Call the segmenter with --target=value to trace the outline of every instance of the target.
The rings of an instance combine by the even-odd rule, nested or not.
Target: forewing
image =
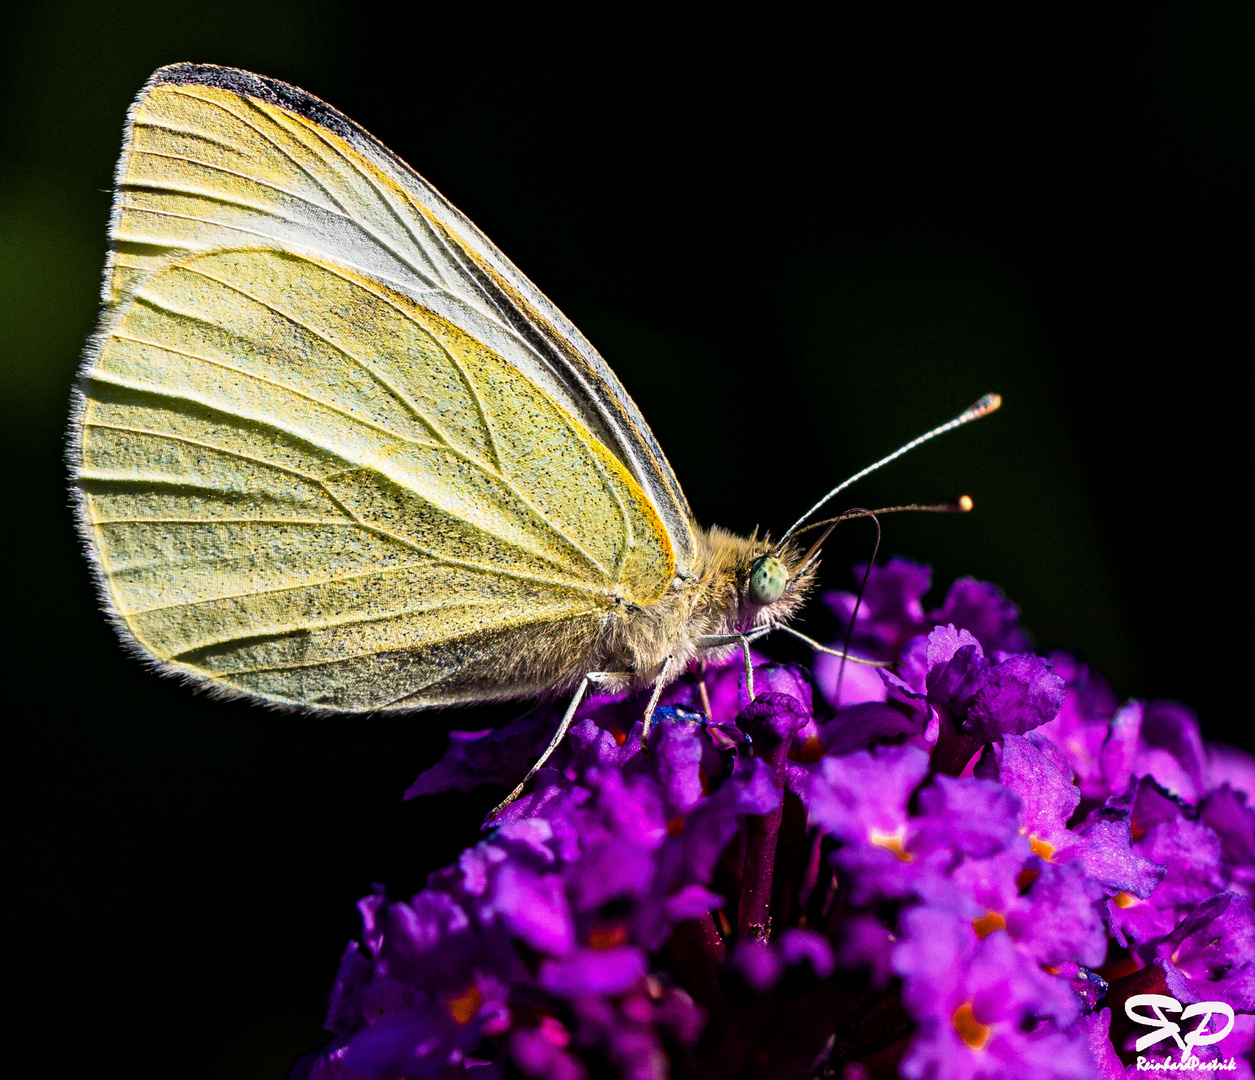
[[[134,283],[173,254],[268,242],[352,268],[415,299],[486,345],[545,391],[616,456],[649,495],[669,534],[680,570],[689,569],[695,553],[694,525],[686,500],[656,440],[617,378],[584,337],[476,228],[421,177],[359,127],[316,98],[283,83],[231,69],[178,64],[158,71],[134,104],[118,171],[111,234],[113,254],[105,285],[105,302],[116,303]]]
[[[534,691],[526,685],[468,691],[458,673],[487,654],[500,636],[559,621],[597,616],[622,603],[651,604],[670,585],[676,566],[666,533],[640,486],[587,429],[500,355],[433,309],[350,269],[282,250],[252,247],[184,256],[146,272],[107,320],[83,374],[75,454],[82,517],[114,616],[147,654],[187,674],[277,702],[360,711]]]

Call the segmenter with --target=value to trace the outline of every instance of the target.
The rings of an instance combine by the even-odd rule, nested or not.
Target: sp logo
[[[1227,1003],[1216,1001],[1199,1002],[1184,1007],[1176,998],[1155,994],[1141,994],[1128,997],[1125,1004],[1126,1015],[1134,1022],[1158,1029],[1141,1036],[1136,1042],[1135,1049],[1137,1053],[1168,1038],[1173,1039],[1186,1057],[1193,1047],[1217,1043],[1228,1035],[1234,1026],[1234,1011]],[[1203,1016],[1202,1021],[1182,1037],[1181,1025],[1165,1016],[1165,1012],[1179,1013],[1182,1022],[1197,1016]],[[1208,1031],[1213,1016],[1225,1017],[1225,1026],[1219,1031]],[[1150,1015],[1136,1011],[1141,1006],[1149,1007]]]

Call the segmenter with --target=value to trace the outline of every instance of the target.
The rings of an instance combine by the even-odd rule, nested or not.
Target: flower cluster
[[[851,626],[851,654],[891,664],[877,668],[819,655],[812,670],[757,658],[752,701],[739,664],[690,673],[667,689],[646,751],[641,749],[642,698],[593,698],[528,792],[488,826],[485,838],[408,900],[377,893],[361,901],[362,941],[349,944],[329,1002],[330,1044],[300,1062],[293,1076],[314,1080],[513,1075],[560,1080],[594,1076],[795,1076],[943,1078],[1116,1078],[1153,1068],[1221,1069],[1250,1078],[1255,1029],[1255,759],[1203,741],[1195,716],[1177,703],[1118,702],[1103,680],[1069,655],[1035,655],[1014,606],[994,587],[968,579],[955,583],[938,610],[924,610],[930,570],[902,559],[871,571],[863,598],[829,593],[824,601]],[[497,731],[454,734],[447,757],[416,781],[410,795],[516,781],[550,736],[557,714],[545,709]],[[1140,994],[1188,1006],[1223,1001],[1237,1016],[1220,1041],[1181,1041],[1200,1022],[1182,1019],[1177,1032],[1136,1023],[1125,1003]],[[1215,1034],[1228,1021],[1217,1014],[1197,1029]]]

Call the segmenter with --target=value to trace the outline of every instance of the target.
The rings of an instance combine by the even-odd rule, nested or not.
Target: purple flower
[[[1064,680],[1066,689],[1065,699],[1058,715],[1036,730],[1052,741],[1067,759],[1083,798],[1100,803],[1116,792],[1102,772],[1101,753],[1118,706],[1117,698],[1106,682],[1086,666],[1065,653],[1056,652],[1050,655],[1049,662],[1055,673]]]
[[[618,998],[582,997],[572,1002],[576,1042],[586,1047],[596,1047],[618,1074],[628,1080],[654,1080],[665,1073],[668,1037],[683,1046],[695,1042],[701,1030],[702,1014],[689,995],[680,989],[667,986],[660,978],[645,979],[639,989]]]
[[[755,992],[765,993],[774,986],[787,969],[805,966],[817,977],[824,979],[831,975],[835,966],[832,946],[827,938],[811,930],[794,928],[784,931],[776,942],[746,941],[739,943],[730,962]]]
[[[1106,949],[1104,924],[1097,902],[1109,894],[1077,866],[1053,865],[1035,854],[1025,834],[1025,801],[994,780],[940,776],[915,792],[926,773],[926,755],[915,747],[899,747],[826,758],[814,770],[806,798],[815,823],[843,843],[832,859],[849,883],[851,902],[862,905],[881,899],[914,897],[968,919],[981,934],[1003,929],[1036,963],[1051,964],[1072,959],[1091,967],[1101,963]],[[1060,831],[1079,845],[1085,843],[1061,827],[1076,799],[1056,796],[1056,817],[1040,827],[1064,844]],[[875,926],[868,925],[842,948],[854,961],[868,932],[876,944]],[[919,809],[909,811],[913,791]],[[1025,794],[1036,798],[1037,792],[1020,785]],[[875,949],[865,957],[875,967]],[[1019,742],[1042,757],[1025,739]],[[1044,811],[1037,809],[1037,821],[1045,820]],[[1050,845],[1035,839],[1042,852]],[[880,773],[879,788],[871,777]]]
[[[897,938],[891,929],[879,918],[871,914],[855,914],[846,921],[842,930],[842,939],[835,959],[842,969],[868,969],[871,986],[876,989],[885,989],[893,972],[892,963],[893,951]]]
[[[553,1016],[542,1016],[535,1026],[520,1026],[510,1033],[508,1047],[509,1057],[524,1075],[542,1080],[586,1080],[587,1071],[581,1062],[567,1050],[571,1045],[571,1035],[567,1028]]]
[[[1221,892],[1199,905],[1169,934],[1154,946],[1155,961],[1162,967],[1169,993],[1186,1004],[1208,1000],[1222,1000],[1236,1010],[1255,1011],[1255,917],[1246,898],[1230,892]]]
[[[1244,891],[1249,900],[1255,895],[1255,807],[1250,806],[1246,792],[1234,790],[1227,782],[1208,793],[1199,808],[1199,819],[1217,835],[1232,887]]]
[[[521,1019],[546,1000],[550,1014],[566,1010],[571,1046],[598,1046],[627,1073],[644,1069],[663,1052],[663,1037],[692,1041],[701,1017],[685,993],[658,980],[651,971],[650,953],[663,945],[679,922],[701,917],[725,901],[708,887],[718,859],[746,815],[771,813],[782,794],[766,764],[717,749],[704,724],[681,708],[660,708],[649,754],[588,718],[574,728],[562,769],[542,769],[535,790],[508,808],[488,837],[430,879],[429,887],[406,903],[373,896],[362,902],[367,956],[354,946],[346,953],[328,1022],[341,1042],[322,1058],[316,1069],[341,1069],[345,1076],[432,1076],[478,1054],[513,1053],[519,1067],[536,1075],[579,1076],[578,1059],[554,1040],[555,1027]],[[773,695],[792,704],[794,720],[780,731],[785,747],[806,711],[793,697]],[[465,762],[465,743],[455,744],[455,760]],[[778,723],[768,707],[764,723]]]
[[[815,726],[815,746],[819,753],[812,757],[804,757],[803,760],[815,760],[824,754],[839,755],[908,736],[922,736],[925,718],[919,711],[901,709],[878,701],[865,701],[839,709],[832,718]]]
[[[1126,1075],[1124,1066],[1112,1044],[1110,1036],[1111,1014],[1109,1009],[1105,1008],[1080,1016],[1069,1031],[1083,1039],[1091,1057],[1092,1073],[1101,1080],[1124,1080]]]
[[[906,848],[910,819],[907,806],[913,792],[927,774],[929,756],[920,748],[909,746],[879,748],[841,756],[826,756],[812,769],[810,783],[802,797],[813,819],[824,833],[845,844],[834,856],[837,865],[849,873],[854,903],[863,904],[880,895],[897,896],[907,893],[918,869],[912,866],[916,856]]]
[[[895,658],[907,640],[928,629],[921,600],[931,586],[931,568],[900,557],[892,557],[883,566],[872,567],[853,627],[852,647],[874,658]],[[854,593],[838,591],[823,594],[824,602],[843,626],[849,626],[858,599]],[[861,580],[866,569],[865,565],[852,568],[856,580]]]
[[[930,568],[896,556],[882,566],[872,568],[860,604],[855,593],[841,591],[825,593],[822,599],[843,627],[851,628],[850,647],[853,654],[875,659],[907,659],[913,640],[940,624],[966,630],[988,653],[1026,652],[1032,641],[1019,625],[1018,610],[997,587],[968,577],[958,580],[951,587],[941,607],[925,613],[921,600],[931,586]],[[815,678],[826,699],[836,706],[885,698],[871,670],[847,663],[841,675],[841,702],[834,700],[841,659],[821,654],[815,658]],[[853,568],[855,579],[861,579],[866,568],[860,565]]]
[[[967,578],[954,583],[940,609],[925,610],[928,568],[894,559],[873,571],[853,629],[856,650],[895,661],[892,669],[845,667],[837,702],[838,659],[818,658],[814,670],[755,657],[755,699],[750,701],[739,657],[685,674],[664,691],[647,751],[640,746],[645,694],[600,696],[585,702],[559,750],[478,842],[406,900],[378,891],[361,901],[362,936],[345,951],[327,1010],[332,1042],[294,1069],[293,1080],[525,1075],[546,1080],[585,1080],[592,1075],[845,1075],[965,1080],[999,1076],[1118,1078],[1136,1073],[1135,1030],[1123,1009],[1131,994],[1152,992],[1255,1012],[1255,758],[1204,742],[1194,714],[1170,702],[1119,704],[1105,682],[1066,654],[1033,655],[1014,606],[996,588]],[[421,776],[407,795],[517,781],[550,736],[562,710],[556,703],[498,731],[454,733],[444,759]],[[1196,1048],[1199,1060],[1216,1064],[1251,1051],[1255,1021],[1240,1014],[1224,1043]],[[847,618],[855,611],[852,594],[828,594],[830,608]],[[1154,1046],[1143,1056],[1153,1064],[1175,1060],[1173,1046]]]
[[[919,793],[920,816],[912,823],[907,849],[924,855],[933,851],[946,851],[979,858],[989,857],[1005,849],[1018,834],[1017,824],[1021,805],[1017,797],[997,782],[976,778],[957,778],[939,775]]]
[[[1026,654],[1013,655],[993,663],[984,657],[981,646],[964,631],[957,631],[951,626],[937,629],[929,638],[930,668],[927,683],[930,702],[958,729],[987,741],[1005,733],[1022,734],[1056,717],[1066,696],[1063,682],[1041,658]],[[942,666],[941,657],[948,650],[950,655]],[[933,660],[935,642],[938,658]]]
[[[1255,757],[1237,748],[1218,743],[1208,743],[1205,747],[1206,760],[1205,773],[1207,790],[1212,790],[1226,784],[1247,796],[1249,801],[1255,799]]]
[[[1104,744],[1101,757],[1104,775],[1113,793],[1121,792],[1134,777],[1152,777],[1164,788],[1188,802],[1195,802],[1204,792],[1204,751],[1196,720],[1188,710],[1169,702],[1142,703],[1131,702],[1119,711],[1112,721],[1110,733]]]
[[[403,794],[407,799],[448,790],[467,791],[486,783],[511,784],[516,774],[519,760],[538,758],[548,741],[548,736],[539,717],[533,714],[521,718],[501,729],[472,731],[450,731],[450,748],[437,764],[423,773]]]
[[[1019,625],[1019,608],[996,586],[967,577],[956,580],[951,587],[942,606],[929,614],[929,624],[934,625],[953,625],[969,632],[979,641],[986,653],[1021,653],[1031,649],[1031,638]]]
[[[1024,737],[1004,735],[1000,747],[988,749],[977,768],[978,775],[996,777],[1021,800],[1020,832],[1027,837],[1034,854],[1049,863],[1072,864],[1106,889],[1109,896],[1123,889],[1145,899],[1162,878],[1164,870],[1132,849],[1128,812],[1112,809],[1092,812],[1081,824],[1069,829],[1069,822],[1081,800],[1062,752],[1047,738],[1035,731]]]
[[[938,1076],[959,1079],[997,1076],[1011,1070],[1023,1070],[1034,1076],[1073,1078],[1089,1074],[1091,1058],[1084,1038],[1065,1029],[1079,1013],[1078,1001],[1067,984],[1022,961],[1007,936],[994,933],[981,938],[966,919],[921,907],[903,915],[904,940],[893,951],[893,969],[903,980],[902,1001],[919,1026],[901,1066],[902,1075],[911,1079]]]
[[[1190,802],[1197,802],[1214,789],[1228,782],[1234,790],[1250,792],[1255,788],[1255,759],[1241,751],[1218,745],[1204,745],[1195,714],[1174,702],[1130,702],[1119,709],[1108,686],[1086,668],[1064,654],[1053,654],[1049,662],[1066,681],[1067,695],[1059,715],[1039,730],[1065,752],[1084,798],[1099,803],[1123,793],[1133,779],[1151,775],[1162,787]]]
[[[1214,831],[1198,820],[1192,808],[1148,778],[1134,781],[1125,795],[1111,802],[1117,809],[1128,809],[1135,853],[1164,868],[1164,876],[1146,899],[1121,891],[1108,905],[1113,932],[1122,945],[1129,939],[1144,944],[1153,942],[1172,931],[1180,920],[1198,904],[1224,888],[1227,883],[1219,838]]]
[[[928,638],[928,672],[926,680],[928,699],[940,718],[940,730],[934,762],[935,769],[958,774],[978,747],[1006,733],[1022,734],[1057,717],[1066,695],[1064,683],[1041,658],[1025,653],[992,662],[985,658],[980,644],[967,632],[950,626],[937,628]]]

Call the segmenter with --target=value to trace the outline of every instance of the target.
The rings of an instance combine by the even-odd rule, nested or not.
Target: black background
[[[281,1077],[295,1054],[318,1044],[324,996],[355,920],[353,901],[379,879],[401,893],[471,840],[492,793],[402,805],[400,791],[443,750],[443,731],[506,720],[511,711],[362,721],[308,720],[207,700],[126,657],[100,615],[71,528],[61,456],[66,401],[80,345],[94,322],[111,181],[126,106],[155,66],[184,59],[246,67],[300,85],[351,115],[420,170],[489,235],[599,346],[648,417],[703,523],[780,530],[836,481],[993,389],[1006,396],[1003,412],[908,457],[850,493],[861,505],[973,495],[978,510],[965,518],[887,518],[885,549],[933,563],[939,587],[966,573],[1002,584],[1043,646],[1079,650],[1126,695],[1179,697],[1200,711],[1207,734],[1251,747],[1245,510],[1251,320],[1252,6],[1245,4],[1103,6],[1080,15],[1045,7],[1039,20],[847,4],[825,23],[780,14],[679,22],[673,12],[624,9],[620,21],[463,7],[462,15],[411,5],[403,17],[362,3],[45,3],[5,16],[0,194],[0,362],[10,674],[6,677],[10,986],[24,1006],[9,1028],[11,1045],[41,1056],[39,1073]],[[830,551],[825,580],[837,586],[871,542],[870,528],[854,526]]]

